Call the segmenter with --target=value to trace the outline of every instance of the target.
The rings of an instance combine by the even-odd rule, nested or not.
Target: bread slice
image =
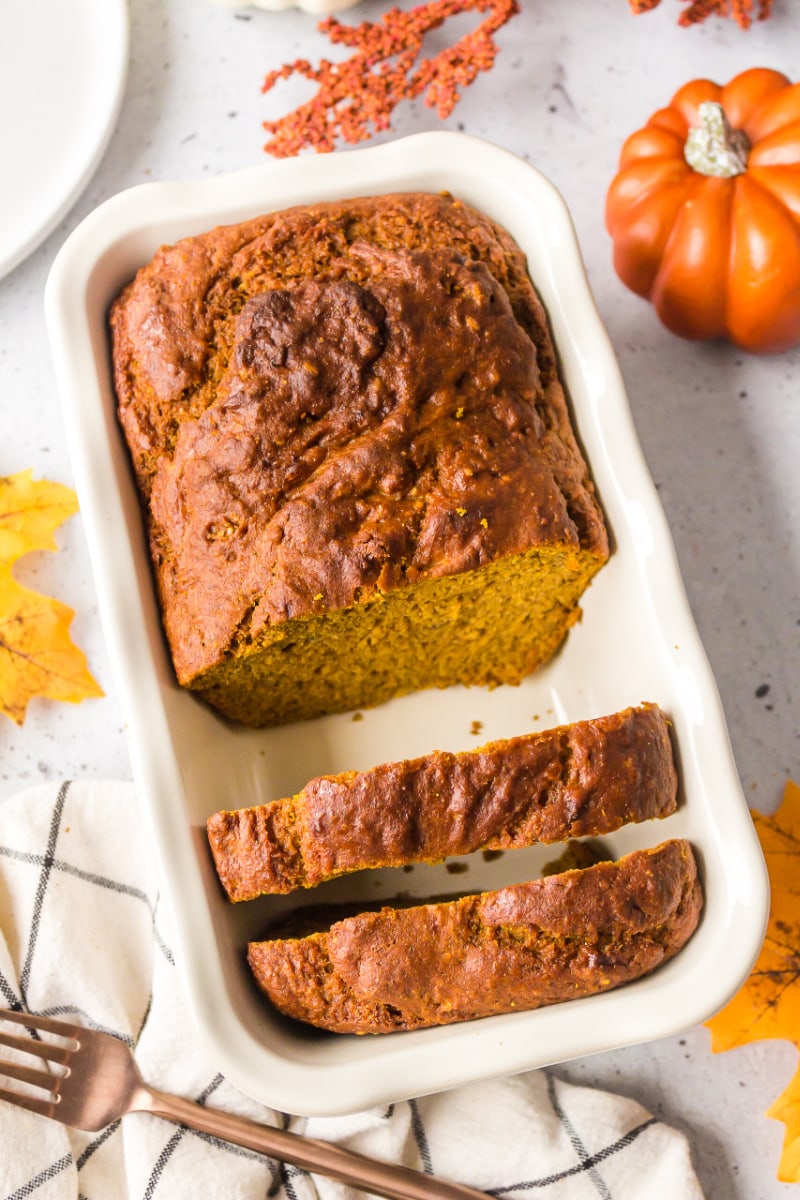
[[[302,937],[276,937],[250,944],[247,957],[259,986],[281,1012],[300,1021],[338,1033],[382,1033],[423,1028],[538,1007],[605,991],[647,974],[674,956],[695,930],[703,902],[690,843],[673,839],[653,849],[633,852],[616,863],[607,862],[448,902],[404,908],[386,907],[339,920],[331,909],[329,929]]]
[[[266,893],[288,893],[355,870],[437,861],[482,849],[514,849],[538,842],[553,843],[581,836],[606,834],[627,823],[665,816],[675,811],[677,783],[667,718],[655,705],[645,704],[616,714],[490,744],[458,755],[438,751],[417,759],[381,765],[370,771],[315,778],[297,795],[260,806],[213,814],[206,827],[218,875],[231,900],[244,901]]]

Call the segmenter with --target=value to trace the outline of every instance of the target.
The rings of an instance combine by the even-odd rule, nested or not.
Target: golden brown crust
[[[675,839],[650,850],[634,852],[621,859],[450,902],[403,909],[387,907],[332,923],[330,930],[303,938],[273,939],[249,944],[248,958],[258,984],[279,1010],[294,1018],[335,1032],[378,1033],[419,1028],[534,1008],[611,989],[650,972],[676,954],[695,930],[703,903],[693,853],[688,842]]]
[[[463,572],[543,544],[590,553],[599,565],[609,552],[602,517],[572,430],[543,310],[526,273],[523,255],[502,229],[450,196],[401,195],[296,208],[202,235],[162,249],[119,298],[112,311],[114,369],[120,416],[150,513],[151,544],[170,644],[180,682],[192,684],[283,622],[347,608],[389,591]]]
[[[370,771],[315,778],[298,795],[258,807],[215,813],[207,823],[209,841],[219,877],[231,900],[243,901],[265,893],[284,893],[314,886],[338,874],[417,861],[436,861],[482,849],[509,849],[611,832],[626,823],[667,816],[675,810],[677,783],[667,718],[655,705],[645,705],[619,713],[487,745],[477,750],[456,754],[435,752],[421,758],[382,765]]]
[[[216,387],[231,350],[230,325],[249,297],[291,286],[303,279],[364,281],[364,264],[350,255],[353,246],[365,243],[391,250],[415,251],[432,247],[448,248],[470,261],[483,261],[509,296],[516,318],[536,344],[538,361],[545,385],[558,374],[543,308],[529,280],[523,256],[509,235],[486,217],[450,196],[412,193],[308,205],[269,214],[234,225],[221,227],[161,248],[114,303],[111,316],[115,381],[121,417],[140,478],[146,481],[163,455],[169,456],[180,424],[197,416],[214,400]]]

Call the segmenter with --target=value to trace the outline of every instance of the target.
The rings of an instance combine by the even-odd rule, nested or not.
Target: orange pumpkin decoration
[[[677,91],[669,106],[658,111],[622,147],[620,167],[607,195],[606,223],[614,244],[614,266],[622,281],[635,292],[651,300],[661,321],[673,332],[689,339],[725,338],[751,352],[778,352],[800,343],[800,84],[792,85],[783,73],[758,67],[739,74],[724,87],[708,80],[694,80]]]

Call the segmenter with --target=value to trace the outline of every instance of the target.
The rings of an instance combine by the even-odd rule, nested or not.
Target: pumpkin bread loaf
[[[570,420],[544,311],[528,276],[523,254],[504,229],[449,195],[410,194],[310,205],[219,228],[161,249],[118,298],[112,310],[113,360],[119,411],[145,510],[164,621],[178,680],[239,721],[258,726],[374,704],[412,689],[458,683],[513,684],[554,654],[579,612],[578,599],[609,553],[603,519]]]
[[[383,1033],[452,1023],[512,1011],[521,1011],[605,991],[645,975],[674,956],[692,934],[698,922],[702,901],[693,852],[687,842],[673,839],[653,849],[633,852],[616,863],[606,862],[450,902],[379,909],[338,920],[331,909],[324,928],[302,937],[282,937],[278,931],[268,940],[250,943],[248,958],[258,984],[279,1010],[296,1019],[337,1033]]]
[[[335,876],[367,868],[394,867],[413,862],[434,862],[480,849],[498,850],[610,833],[626,823],[667,816],[675,811],[677,783],[668,723],[656,705],[643,705],[624,712],[490,744],[458,755],[438,751],[417,759],[381,765],[370,771],[315,778],[297,795],[261,806],[215,813],[206,825],[217,872],[230,900],[244,901],[265,893],[285,893],[315,886]]]

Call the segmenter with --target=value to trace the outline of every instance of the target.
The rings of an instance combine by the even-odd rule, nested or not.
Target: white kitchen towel
[[[499,1197],[562,1200],[702,1200],[684,1135],[658,1122],[635,1102],[603,1092],[567,1085],[548,1070],[471,1086],[346,1117],[303,1119],[265,1108],[230,1086],[200,1050],[181,992],[169,915],[159,901],[154,865],[132,784],[85,782],[37,787],[0,804],[0,1006],[64,1017],[114,1033],[134,1048],[143,1077],[155,1086],[217,1107],[472,1185]],[[81,1133],[0,1102],[0,1197],[4,1200],[237,1200],[312,1200],[341,1200],[358,1194],[340,1185],[151,1116],[132,1114],[100,1133]]]

